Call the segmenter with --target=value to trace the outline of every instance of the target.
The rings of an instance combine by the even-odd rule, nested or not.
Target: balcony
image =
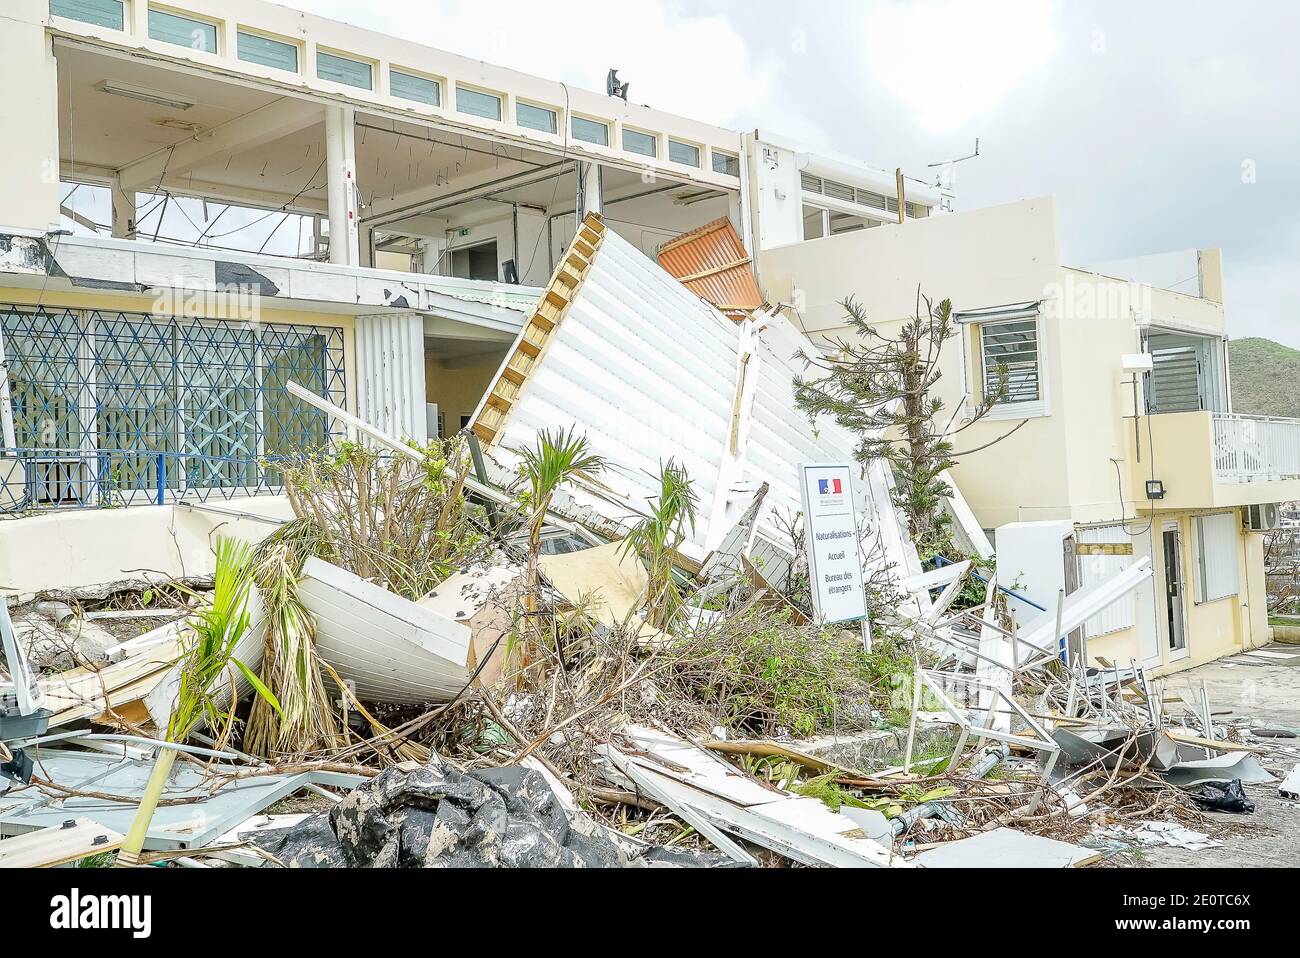
[[[1300,419],[1293,419],[1226,414],[1213,414],[1216,481],[1232,483],[1268,482],[1300,478]]]
[[[1165,497],[1157,506],[1164,509],[1207,509],[1300,499],[1300,419],[1283,419],[1203,411],[1151,415],[1143,419],[1137,435],[1129,434],[1133,484],[1140,497],[1147,481],[1153,477],[1164,483]]]

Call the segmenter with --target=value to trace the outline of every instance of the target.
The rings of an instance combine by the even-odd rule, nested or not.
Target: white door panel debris
[[[465,665],[469,650],[470,630],[462,624],[394,594],[336,566],[311,557],[305,564],[298,588],[301,601],[317,620],[319,655],[354,686],[354,693],[365,701],[415,703],[446,700],[457,693],[470,678]]]
[[[915,860],[924,868],[1063,868],[1074,867],[1100,859],[1101,855],[1095,850],[1064,842],[1024,833],[1011,828],[1001,827],[972,837],[946,843],[938,848],[923,852]]]
[[[660,793],[660,800],[691,821],[703,819],[715,828],[768,848],[804,864],[838,867],[899,867],[907,864],[890,850],[869,838],[861,825],[852,818],[830,810],[823,802],[759,784],[710,752],[677,737],[643,727],[629,726],[623,732],[638,751],[629,753],[613,745],[601,746],[602,755],[629,780],[649,785]]]

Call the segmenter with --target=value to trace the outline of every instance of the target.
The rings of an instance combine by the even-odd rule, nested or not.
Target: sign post
[[[853,492],[852,467],[846,463],[804,464],[800,466],[800,483],[811,592],[814,610],[819,620],[830,624],[861,622],[864,648],[871,649],[870,630],[862,563],[860,554],[856,502]]]

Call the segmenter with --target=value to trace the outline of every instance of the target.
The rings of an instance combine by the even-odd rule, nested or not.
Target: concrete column
[[[117,238],[133,238],[135,231],[135,223],[137,212],[134,189],[123,190],[120,185],[120,181],[115,177],[111,187],[112,205],[112,237]]]
[[[600,164],[592,162],[578,162],[577,167],[577,190],[576,205],[579,223],[588,212],[603,213],[603,190]]]
[[[14,0],[5,4],[4,25],[0,30],[0,89],[5,90],[4,147],[0,152],[0,229],[11,232],[42,233],[60,229],[59,192],[60,178],[57,78],[56,60],[44,28],[49,6],[44,0]]]
[[[341,106],[327,106],[325,110],[328,183],[327,189],[331,263],[342,265],[360,265],[356,176],[354,108]]]
[[[363,225],[359,227],[359,253],[360,257],[359,264],[364,267],[374,267],[373,237],[374,229]]]

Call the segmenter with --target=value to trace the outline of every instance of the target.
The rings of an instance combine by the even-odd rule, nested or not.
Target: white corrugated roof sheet
[[[788,539],[778,528],[777,517],[790,517],[802,508],[796,468],[803,462],[853,461],[853,436],[825,417],[814,428],[794,404],[793,378],[804,366],[794,355],[808,342],[783,316],[765,314],[738,324],[702,300],[612,230],[605,230],[587,271],[486,451],[502,467],[513,468],[518,462],[517,448],[532,447],[540,430],[574,427],[609,464],[596,479],[603,489],[586,483],[570,489],[573,502],[556,502],[582,522],[584,512],[595,513],[614,528],[625,526],[657,495],[660,464],[674,458],[686,466],[700,500],[699,523],[682,552],[699,562],[720,542],[765,481],[771,486],[758,535],[780,544]],[[858,491],[867,501],[876,531],[884,535],[889,558],[908,574],[919,568],[891,502],[888,478],[882,467],[869,470]],[[732,450],[733,411],[738,411],[737,442]],[[735,397],[745,354],[741,402]]]

